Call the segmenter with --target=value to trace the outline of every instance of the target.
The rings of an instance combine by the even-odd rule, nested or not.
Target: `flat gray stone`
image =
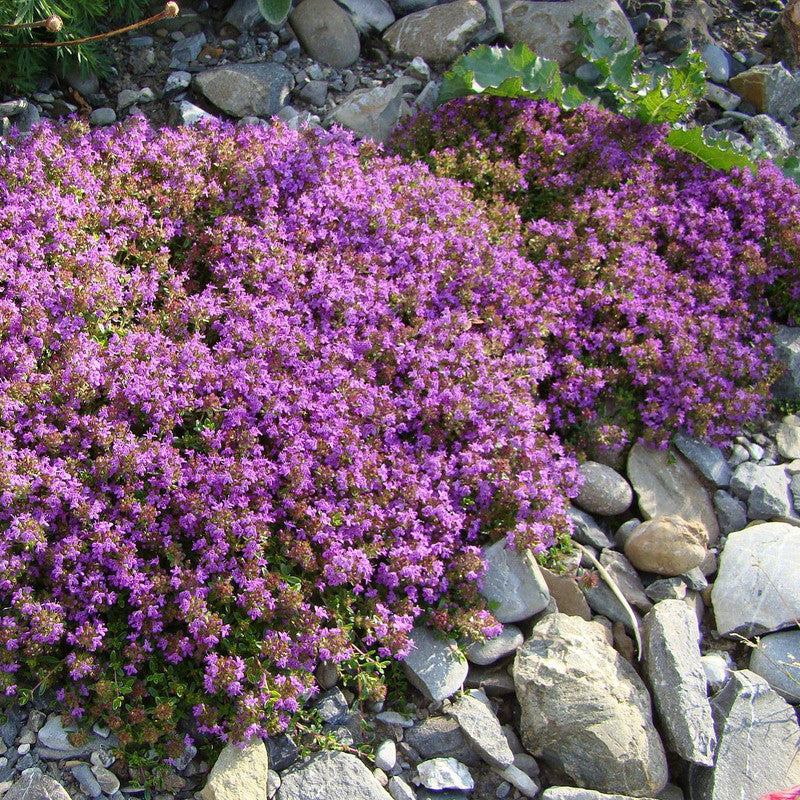
[[[800,630],[794,629],[765,635],[757,642],[757,646],[751,653],[749,668],[769,682],[770,686],[790,703],[800,704]]]
[[[797,578],[800,573],[800,528],[783,522],[760,524],[729,534],[720,557],[718,574],[712,588],[711,598],[717,629],[723,636],[734,632],[750,637],[794,626],[800,617],[800,583]]]
[[[269,765],[268,752],[262,739],[253,739],[244,746],[229,744],[222,750],[210,772],[205,786],[198,794],[199,800],[240,800],[240,798],[252,798],[252,800],[267,800],[267,777]]]
[[[36,753],[45,760],[80,759],[88,756],[92,751],[107,747],[116,747],[120,744],[115,734],[104,739],[91,735],[84,745],[74,746],[69,742],[69,735],[79,729],[74,726],[63,726],[61,715],[51,715],[37,734],[37,742]]]
[[[387,86],[356,90],[335,108],[329,119],[333,122],[352,131],[360,137],[372,139],[377,142],[385,142],[405,112],[409,110],[403,99],[403,93],[409,85],[414,83],[413,79],[403,76]]]
[[[686,761],[707,766],[712,766],[716,740],[712,716],[706,693],[706,680],[701,661],[699,628],[696,613],[682,600],[666,600],[657,604],[645,617],[643,628],[643,646],[644,668],[651,689],[667,747]]]
[[[413,789],[400,777],[394,776],[389,779],[388,788],[389,793],[394,800],[416,800],[416,796]]]
[[[612,547],[613,543],[609,537],[593,518],[590,514],[571,505],[568,509],[568,516],[572,524],[572,538],[579,543],[591,546],[600,549]]]
[[[778,326],[773,341],[777,358],[786,368],[786,372],[778,378],[772,388],[773,395],[780,401],[796,402],[800,400],[800,328],[795,328],[784,326]]]
[[[737,466],[731,479],[731,491],[738,497],[747,503],[748,518],[752,520],[768,520],[774,517],[787,517],[793,514],[794,508],[790,490],[790,479],[783,466],[765,466],[749,461]]]
[[[583,786],[601,791],[615,791],[636,796],[654,797],[667,784],[667,765],[663,746],[652,721],[650,696],[634,668],[608,643],[606,631],[601,625],[563,614],[550,614],[535,626],[530,637],[515,655],[514,676],[521,712],[521,737],[528,752]]]
[[[446,758],[437,758],[422,762],[416,767],[422,786],[435,791],[448,790],[459,790],[470,791],[474,788],[475,784],[467,766],[450,757]]]
[[[38,769],[33,769],[16,780],[10,790],[3,795],[4,800],[70,800],[70,796],[63,786],[51,777],[45,775]]]
[[[316,753],[307,761],[281,774],[281,784],[277,794],[277,800],[392,800],[391,796],[380,784],[369,769],[354,755],[342,752],[329,751]]]
[[[409,729],[405,733],[405,741],[418,752],[423,759],[430,759],[445,756],[455,756],[467,750],[468,745],[461,729],[456,720],[443,716],[432,716]]]
[[[466,739],[481,758],[493,767],[504,769],[513,763],[514,757],[497,718],[486,695],[481,690],[473,690],[460,697],[447,709],[447,713],[456,719]]]
[[[198,58],[203,47],[206,43],[206,38],[204,33],[201,32],[188,36],[176,42],[171,49],[171,55],[170,68],[178,68],[183,67],[194,61]]]
[[[103,791],[100,785],[96,779],[89,764],[85,763],[80,763],[70,768],[71,773],[80,786],[82,791],[90,797],[96,798],[102,795]]]
[[[779,454],[783,457],[791,460],[796,459],[800,459],[800,428],[799,426],[783,422],[779,424],[775,433],[775,439]]]
[[[257,0],[235,0],[226,13],[224,20],[225,23],[234,27],[241,33],[245,33],[250,31],[258,25],[265,21],[259,9]]]
[[[482,594],[490,602],[493,614],[498,621],[504,623],[515,622],[528,619],[546,608],[549,601],[549,593],[543,576],[540,569],[533,559],[527,559],[517,551],[507,546],[505,538],[483,549],[483,553],[487,566],[483,579]]]
[[[637,496],[640,510],[646,518],[675,515],[687,520],[701,523],[707,531],[709,544],[715,543],[719,535],[719,528],[710,495],[701,483],[690,464],[676,450],[656,450],[638,442],[632,448],[628,458],[628,477],[632,484]]]
[[[525,0],[503,4],[503,20],[506,38],[513,44],[524,43],[535,53],[543,58],[557,61],[563,67],[575,60],[579,33],[570,26],[573,20],[580,15],[596,24],[601,33],[621,43],[627,48],[633,47],[636,41],[631,25],[616,0],[567,0],[563,2],[529,2]]]
[[[740,800],[744,798],[759,798],[766,793],[788,788],[800,782],[800,729],[793,709],[769,685],[763,678],[748,670],[735,671],[724,687],[711,701],[718,742],[714,767],[691,766],[689,778],[692,800]]]
[[[588,789],[574,787],[552,786],[545,790],[541,795],[541,800],[636,800],[628,795],[608,794]]]
[[[174,126],[181,125],[193,126],[204,120],[208,121],[215,120],[214,116],[203,109],[188,101],[184,100],[178,103],[174,103],[170,105],[168,117],[170,125]]]
[[[747,507],[744,502],[734,497],[724,490],[718,490],[713,497],[713,501],[721,533],[724,535],[743,529],[747,524]]]
[[[430,701],[440,701],[449,697],[461,688],[468,672],[468,664],[461,654],[455,641],[451,639],[443,639],[427,628],[415,627],[410,635],[414,646],[402,663],[404,672],[408,680]]]
[[[498,636],[488,640],[471,644],[466,649],[466,655],[469,662],[481,666],[488,666],[513,653],[522,645],[524,638],[520,629],[513,625],[506,625]]]
[[[574,500],[575,504],[589,513],[605,516],[612,516],[624,513],[631,505],[633,498],[633,492],[630,486],[623,476],[609,466],[593,461],[585,461],[579,468],[583,481],[579,494]]]
[[[673,437],[673,442],[677,448],[685,457],[700,473],[704,478],[718,488],[725,488],[729,485],[732,472],[720,448],[710,445],[690,437],[683,432],[679,432]]]
[[[710,79],[720,84],[726,84],[730,76],[730,69],[727,55],[723,49],[710,41],[702,49],[700,54],[707,67],[707,73]]]
[[[294,79],[290,71],[283,66],[273,63],[256,63],[254,64],[230,64],[203,71],[195,76],[194,83],[197,90],[215,106],[227,114],[236,117],[270,117],[278,113],[285,103],[294,85]]]
[[[340,4],[347,10],[356,29],[363,35],[372,35],[381,33],[396,21],[396,17],[388,3],[383,0],[340,0]]]

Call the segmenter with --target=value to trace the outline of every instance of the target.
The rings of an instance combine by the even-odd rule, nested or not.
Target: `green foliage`
[[[291,6],[291,0],[257,0],[257,4],[260,12],[265,21],[274,26],[278,26],[283,24],[288,16]]]
[[[728,140],[722,137],[710,139],[706,136],[701,128],[697,127],[689,129],[674,127],[667,136],[667,141],[671,146],[689,153],[713,168],[728,171],[734,168],[753,168],[754,164],[752,158]]]
[[[17,25],[40,21],[52,15],[60,15],[64,24],[60,31],[51,34],[42,27],[0,30],[0,85],[7,89],[24,92],[33,90],[42,74],[48,71],[67,72],[77,66],[84,74],[91,70],[102,75],[108,70],[100,48],[96,45],[39,48],[33,47],[12,48],[7,45],[34,45],[38,42],[64,41],[100,33],[99,25],[112,20],[127,23],[139,18],[148,8],[148,0],[0,0],[0,25]]]

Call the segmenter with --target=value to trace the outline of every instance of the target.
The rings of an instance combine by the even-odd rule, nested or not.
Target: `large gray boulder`
[[[711,701],[718,741],[714,767],[692,766],[690,773],[691,800],[756,800],[764,794],[788,788],[800,782],[800,729],[793,709],[769,685],[763,678],[748,670],[735,671],[724,687]]]
[[[632,47],[636,40],[630,24],[616,0],[570,0],[550,2],[531,2],[527,0],[518,0],[504,5],[503,20],[506,36],[511,43],[524,43],[535,53],[543,58],[555,60],[563,67],[576,59],[575,54],[579,33],[569,25],[580,15],[596,24],[601,32],[628,47]]]
[[[688,462],[676,450],[656,450],[638,442],[632,448],[628,458],[628,477],[637,496],[640,510],[646,518],[675,515],[686,520],[701,523],[707,531],[709,544],[713,544],[719,536],[719,528],[711,497]]]
[[[712,717],[706,691],[707,684],[701,660],[699,628],[695,612],[682,600],[666,600],[657,604],[645,617],[643,628],[643,648],[645,673],[652,691],[658,715],[668,748],[687,761],[707,766],[712,765],[716,741]]]
[[[327,751],[314,754],[308,761],[283,773],[277,795],[277,800],[393,800],[385,790],[367,767],[355,756],[348,753]]]
[[[712,589],[711,598],[717,629],[722,634],[737,633],[749,636],[771,632],[794,626],[800,617],[800,528],[787,523],[775,522],[757,525],[729,534],[720,557],[719,571]]]
[[[240,118],[251,116],[262,117],[270,117],[278,113],[284,105],[289,94],[294,86],[294,79],[290,71],[284,67],[274,63],[258,63],[254,64],[231,64],[218,67],[198,73],[194,79],[194,87],[215,106],[229,115]]]
[[[530,637],[517,652],[514,667],[514,678],[521,709],[521,736],[526,749],[556,772],[581,787],[636,796],[655,796],[667,784],[667,766],[663,745],[653,724],[650,697],[638,673],[608,643],[607,634],[601,625],[563,614],[551,614],[535,626]]]

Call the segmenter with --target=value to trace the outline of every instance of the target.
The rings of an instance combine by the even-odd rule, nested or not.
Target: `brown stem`
[[[13,43],[0,45],[3,48],[14,49],[71,46],[84,44],[100,40],[135,30],[166,18],[174,18],[178,12],[177,2],[168,2],[163,11],[144,20],[106,33],[70,40],[46,42],[34,42],[26,44]]]
[[[28,23],[10,24],[0,24],[0,30],[8,30],[12,29],[16,30],[21,29],[29,29],[46,26],[50,18],[46,19]]]

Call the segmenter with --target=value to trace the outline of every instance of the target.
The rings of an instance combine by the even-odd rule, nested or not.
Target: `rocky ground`
[[[314,700],[324,729],[346,749],[303,758],[303,739],[279,738],[225,751],[214,765],[203,762],[192,750],[162,778],[154,798],[325,800],[435,800],[542,797],[546,800],[600,800],[606,794],[679,800],[750,800],[799,782],[800,629],[800,418],[767,419],[720,450],[678,436],[670,452],[635,447],[624,465],[584,464],[585,486],[572,512],[579,549],[567,574],[555,575],[496,545],[488,549],[486,590],[505,629],[499,638],[463,649],[420,630],[404,669],[406,682],[384,707],[358,705],[334,667],[319,671],[322,694]],[[567,15],[583,11],[657,60],[669,60],[690,42],[703,51],[710,78],[698,122],[761,140],[775,156],[792,152],[800,138],[794,111],[800,104],[800,75],[790,47],[781,0],[627,0],[570,0],[562,3],[460,0],[434,6],[431,0],[305,0],[296,7],[290,25],[276,32],[261,23],[254,0],[183,2],[181,16],[108,42],[111,77],[50,76],[31,97],[6,97],[0,108],[4,128],[76,113],[101,126],[141,112],[155,125],[189,124],[209,114],[264,125],[275,113],[291,126],[343,124],[360,135],[384,139],[403,115],[434,104],[443,68],[475,42],[524,41],[550,57],[569,62]],[[135,784],[150,767],[114,761],[114,738],[100,723],[85,746],[72,747],[47,695],[30,708],[9,707],[0,731],[0,793],[6,798],[130,798],[145,795]],[[800,400],[800,330],[782,329],[777,343],[791,371],[775,392],[796,407]],[[355,756],[361,743],[374,747],[374,760]]]

